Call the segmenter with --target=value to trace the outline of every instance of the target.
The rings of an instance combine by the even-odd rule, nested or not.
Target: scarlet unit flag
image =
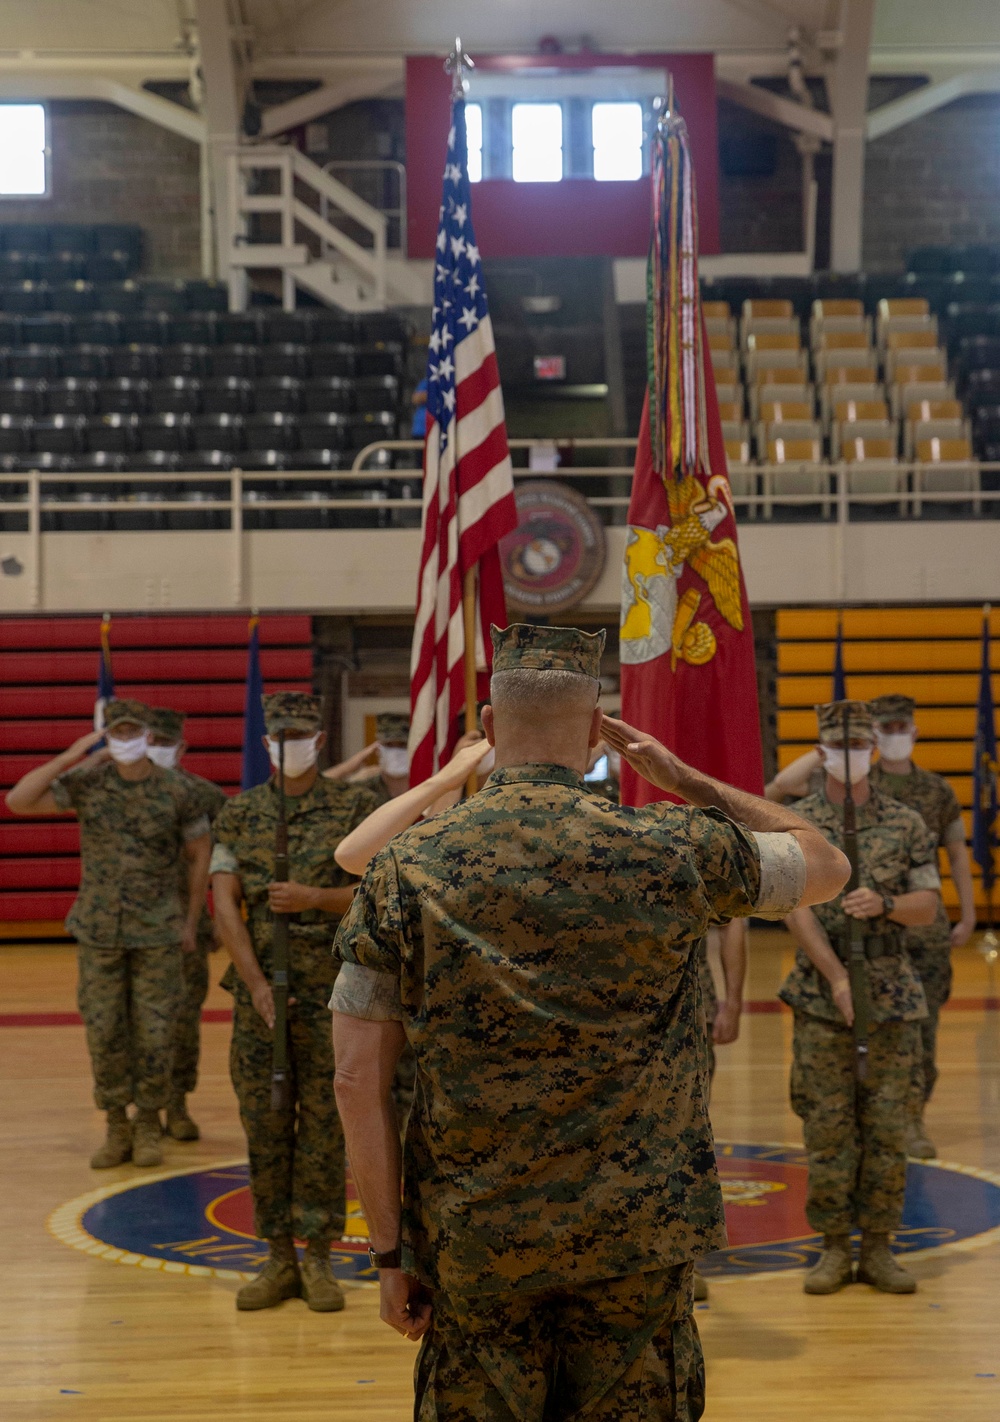
[[[491,655],[489,623],[507,624],[498,542],[518,525],[501,390],[479,252],[472,229],[464,98],[454,97],[436,255],[434,298],[427,373],[427,426],[424,450],[422,545],[411,668],[411,782],[416,785],[432,773],[449,757],[458,733],[458,718],[465,704],[464,665],[463,584],[467,571],[478,568],[476,638],[480,696],[486,694]]]
[[[739,556],[735,519],[714,382],[702,316],[697,263],[698,236],[695,185],[685,123],[670,110],[660,121],[653,146],[652,177],[654,216],[647,280],[649,372],[629,512],[623,575],[620,640],[622,718],[659,739],[691,765],[745,790],[762,793],[763,779],[752,625]],[[669,798],[622,763],[621,801],[634,806]]]

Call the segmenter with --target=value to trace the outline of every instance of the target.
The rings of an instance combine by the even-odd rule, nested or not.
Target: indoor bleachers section
[[[99,641],[99,619],[92,617],[5,618],[0,624],[0,696],[5,710],[0,726],[0,922],[44,921],[56,927],[71,906],[79,880],[79,830],[74,816],[14,820],[3,803],[2,792],[42,759],[60,752],[92,728]],[[233,793],[239,789],[246,671],[247,618],[212,614],[207,616],[114,617],[112,655],[117,694],[186,712],[185,736],[190,746],[184,765]],[[312,619],[304,615],[264,616],[259,625],[262,670],[269,689],[312,690]]]
[[[721,279],[704,283],[706,324],[735,498],[759,495],[763,503],[747,511],[775,517],[782,497],[799,496],[806,516],[831,515],[832,465],[845,467],[848,494],[870,495],[861,516],[897,515],[902,497],[913,515],[942,516],[945,508],[922,494],[969,495],[968,501],[949,499],[948,512],[994,512],[997,504],[981,502],[980,490],[1000,487],[996,474],[980,470],[978,461],[1000,460],[1000,264],[978,296],[996,296],[981,306],[949,299],[963,283],[951,276],[839,277],[821,274],[801,281]],[[796,511],[786,504],[780,516],[794,516]]]

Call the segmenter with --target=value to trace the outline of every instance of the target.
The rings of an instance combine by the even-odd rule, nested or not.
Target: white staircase
[[[387,254],[387,217],[291,146],[244,146],[229,152],[229,281],[231,310],[245,310],[249,293],[248,273],[254,269],[281,270],[284,308],[294,309],[299,288],[349,313],[380,311],[393,304],[420,304],[426,300],[426,281],[401,258]],[[257,213],[278,216],[279,241],[256,241],[252,220]]]

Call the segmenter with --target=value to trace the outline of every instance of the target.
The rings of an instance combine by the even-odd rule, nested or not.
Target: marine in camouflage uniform
[[[193,915],[182,869],[186,852],[196,856],[203,894],[208,848],[208,821],[182,777],[147,761],[142,743],[148,723],[148,708],[133,700],[117,699],[105,707],[105,728],[110,739],[136,742],[137,758],[120,766],[113,761],[85,762],[47,781],[55,809],[75,812],[80,829],[82,883],[65,925],[79,945],[78,1001],[93,1069],[96,1105],[108,1115],[108,1137],[90,1161],[95,1169],[128,1162],[149,1166],[161,1163],[159,1111],[168,1103],[173,1027],[181,985],[181,941],[193,935]],[[128,1121],[127,1106],[135,1101],[135,1120]]]
[[[692,1311],[692,1260],[726,1241],[710,1124],[697,949],[709,923],[799,902],[802,881],[789,888],[803,860],[790,835],[755,835],[717,812],[663,804],[638,811],[613,805],[562,763],[498,767],[478,794],[398,835],[373,859],[335,944],[343,964],[331,1004],[338,1015],[401,1027],[417,1058],[417,1089],[404,1144],[401,1254],[372,1257],[379,1268],[400,1267],[433,1293],[433,1318],[417,1361],[415,1418],[467,1422],[586,1417],[608,1421],[700,1418],[705,1400],[702,1357]],[[604,634],[521,626],[494,633],[494,681],[506,670],[562,671],[596,680]]]
[[[831,984],[804,949],[818,926],[820,939],[837,955],[839,983],[846,981],[851,921],[840,898],[791,915],[787,923],[799,941],[794,967],[778,994],[795,1011],[790,1102],[802,1121],[809,1166],[806,1214],[810,1226],[824,1235],[824,1254],[805,1280],[807,1293],[831,1293],[852,1279],[850,1236],[855,1227],[863,1232],[858,1278],[888,1292],[911,1292],[916,1282],[897,1265],[888,1251],[889,1235],[901,1224],[906,1178],[906,1140],[913,1059],[918,1049],[918,1023],[927,1016],[924,993],[906,950],[907,929],[890,917],[897,896],[940,888],[934,845],[919,815],[875,788],[857,808],[859,886],[882,897],[878,915],[862,920],[870,989],[871,1022],[867,1076],[863,1084],[856,1081],[854,1036],[835,1000]],[[872,719],[865,702],[835,702],[817,708],[822,746],[843,749],[843,707],[848,707],[851,747],[873,745]],[[843,805],[832,803],[826,790],[798,802],[794,809],[839,847],[843,847]],[[855,798],[864,799],[864,778],[854,784]]]
[[[912,1126],[908,1147],[911,1153],[930,1159],[936,1153],[922,1125],[924,1105],[930,1098],[937,1078],[936,1047],[940,1011],[950,996],[952,980],[950,919],[941,901],[933,925],[910,929],[905,937],[907,950],[924,988],[929,1015],[919,1024],[920,1049],[914,1060],[912,1100]],[[871,771],[870,784],[881,792],[910,807],[920,815],[938,847],[948,850],[957,844],[965,846],[965,832],[958,800],[946,778],[911,764],[908,774],[889,773],[879,761]],[[904,695],[886,695],[869,702],[877,730],[894,722],[913,722],[915,701]]]
[[[194,1091],[197,1085],[201,1038],[201,1013],[209,988],[208,956],[216,946],[213,924],[205,902],[199,918],[195,951],[182,954],[182,988],[175,1024],[171,1089],[166,1112],[167,1131],[174,1140],[196,1141],[201,1133],[188,1112],[185,1097]],[[207,817],[210,825],[228,797],[217,785],[181,767],[180,761],[186,747],[183,740],[185,715],[169,708],[151,708],[149,713],[150,759],[171,761],[174,770],[187,784],[193,801]],[[188,878],[186,864],[182,863],[182,894],[188,895]]]
[[[334,1063],[327,1006],[336,976],[330,945],[341,914],[326,907],[305,907],[289,914],[289,989],[288,1028],[289,1071],[294,1099],[290,1112],[276,1112],[271,1106],[273,1035],[247,982],[248,968],[230,966],[221,983],[235,998],[230,1068],[248,1144],[256,1234],[271,1245],[271,1257],[261,1275],[238,1294],[239,1308],[266,1308],[304,1290],[310,1306],[326,1312],[343,1306],[343,1296],[329,1271],[329,1244],[343,1234],[346,1211],[343,1137],[333,1093]],[[287,767],[295,737],[321,737],[319,698],[291,691],[264,697],[265,723],[269,739],[286,732],[286,807],[290,885],[303,889],[302,900],[320,895],[349,901],[350,878],[333,859],[338,843],[374,809],[367,789],[324,778],[313,768],[297,779]],[[274,849],[279,807],[274,779],[228,800],[215,821],[211,868],[217,920],[235,964],[241,962],[239,930],[226,910],[229,875],[239,880],[236,904],[245,904],[250,967],[266,985],[273,979],[271,890],[274,884]],[[301,1279],[292,1246],[293,1237],[308,1242]]]

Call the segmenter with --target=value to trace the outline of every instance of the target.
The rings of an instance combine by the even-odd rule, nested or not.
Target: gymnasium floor
[[[82,1028],[77,1025],[8,1025],[19,1018],[74,1013],[74,959],[69,947],[3,943],[0,950],[0,1154],[3,1164],[0,1212],[6,1264],[0,1289],[0,1417],[4,1421],[235,1422],[375,1419],[402,1422],[409,1418],[414,1348],[378,1322],[376,1289],[352,1283],[342,1315],[313,1315],[298,1300],[266,1313],[240,1315],[232,1305],[237,1279],[166,1271],[160,1261],[121,1263],[71,1247],[46,1226],[54,1210],[102,1186],[241,1160],[243,1144],[227,1069],[229,1026],[218,1021],[205,1024],[203,1077],[192,1106],[204,1136],[196,1146],[169,1143],[163,1172],[90,1171],[86,1160],[100,1137],[101,1120],[93,1108]],[[708,1422],[849,1422],[866,1415],[901,1422],[994,1422],[1000,1415],[1000,1331],[997,1320],[1000,1231],[985,1232],[980,1219],[969,1239],[912,1256],[921,1289],[911,1298],[889,1298],[857,1285],[831,1298],[805,1298],[796,1271],[713,1279],[710,1303],[697,1313],[709,1371]],[[996,972],[970,947],[957,954],[956,1008],[944,1012],[941,1036],[941,1081],[928,1120],[942,1160],[968,1169],[947,1178],[988,1193],[980,1173],[1000,1175],[1000,1019]],[[791,1019],[772,1011],[746,1015],[739,1043],[721,1051],[712,1112],[719,1142],[798,1144],[802,1136],[786,1102]],[[788,958],[788,938],[775,932],[753,934],[750,999],[768,1003]],[[226,995],[213,986],[209,1009],[225,1008]],[[752,1236],[755,1200],[741,1214]]]

